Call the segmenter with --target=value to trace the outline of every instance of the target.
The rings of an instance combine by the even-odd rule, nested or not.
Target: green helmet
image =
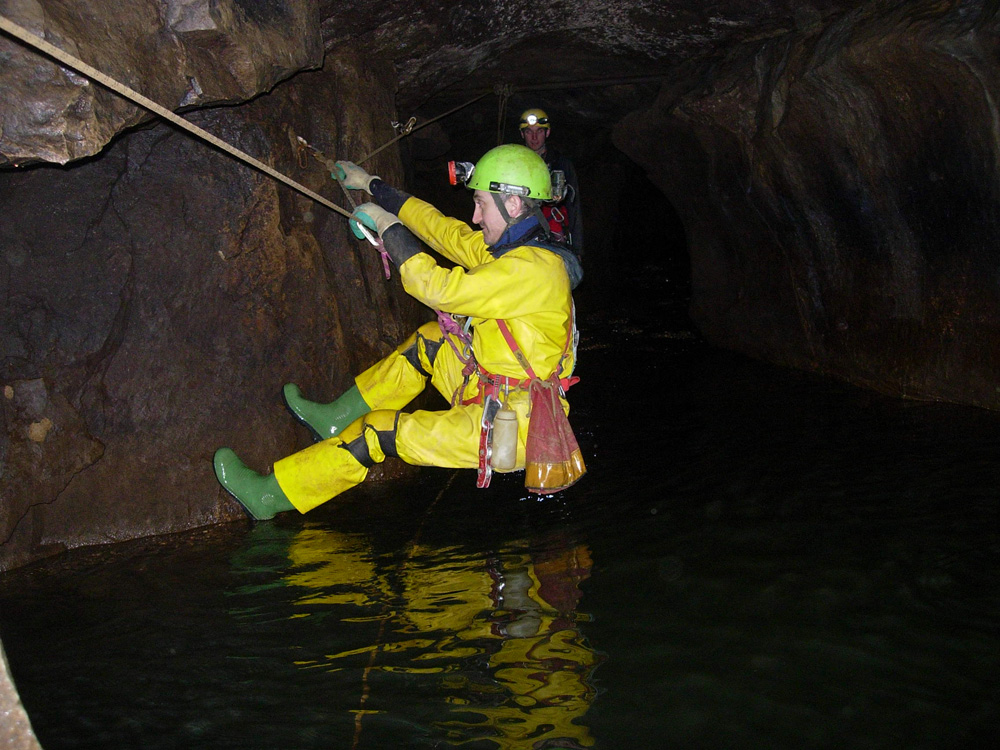
[[[548,167],[542,158],[528,147],[518,144],[506,144],[494,148],[484,154],[475,166],[473,173],[466,185],[471,189],[520,196],[544,201],[552,199],[552,189],[551,178]]]

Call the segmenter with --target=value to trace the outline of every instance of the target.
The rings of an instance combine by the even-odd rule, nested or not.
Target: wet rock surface
[[[322,42],[318,32],[315,4],[306,0],[275,0],[263,3],[228,0],[144,0],[123,4],[110,0],[55,2],[28,0],[1,0],[0,13],[15,24],[168,109],[245,101],[298,71],[323,65]],[[0,97],[5,103],[0,119],[0,164],[18,165],[40,161],[63,163],[97,154],[118,132],[150,119],[150,113],[74,71],[61,66],[5,35],[0,38]]]
[[[385,354],[426,317],[394,278],[386,282],[378,254],[352,237],[343,218],[168,126],[156,125],[121,138],[98,157],[73,167],[39,166],[6,175],[0,188],[0,242],[4,256],[3,360],[3,468],[0,525],[4,568],[71,546],[106,542],[233,519],[242,513],[219,489],[210,464],[215,448],[228,444],[259,470],[309,442],[307,432],[288,416],[280,397],[282,383],[294,381],[311,397],[329,400],[350,386],[352,375]],[[328,155],[369,151],[393,137],[388,73],[347,54],[329,58],[328,67],[247,105],[191,114],[192,121],[246,151],[266,159],[335,202],[347,203],[319,161],[293,147],[300,136]],[[388,179],[402,180],[398,159],[384,151],[369,165]]]
[[[10,675],[6,657],[0,643],[0,716],[3,720],[0,724],[0,745],[7,750],[36,750],[40,747],[34,735],[30,722]]]

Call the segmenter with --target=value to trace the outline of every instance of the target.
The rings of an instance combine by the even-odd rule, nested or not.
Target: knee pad
[[[398,457],[396,446],[396,433],[400,412],[391,410],[378,410],[369,413],[354,423],[349,435],[343,437],[345,447],[363,467],[369,468],[389,457]]]
[[[403,357],[419,372],[426,377],[430,377],[437,354],[443,342],[442,340],[433,340],[425,338],[418,330],[414,342],[402,352]]]

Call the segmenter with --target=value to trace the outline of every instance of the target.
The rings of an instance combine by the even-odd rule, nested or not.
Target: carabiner
[[[368,241],[375,247],[379,248],[379,242],[367,227],[363,223],[352,218],[351,221],[355,227],[357,227]]]

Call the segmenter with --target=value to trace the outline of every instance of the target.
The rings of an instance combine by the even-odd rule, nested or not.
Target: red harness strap
[[[528,390],[532,379],[519,379],[511,377],[494,375],[480,368],[477,369],[480,382],[479,390],[472,396],[461,400],[462,405],[478,404],[483,403],[485,393],[491,393],[495,396],[502,390]],[[573,385],[579,382],[580,378],[575,376],[560,378],[559,383],[563,393]]]

